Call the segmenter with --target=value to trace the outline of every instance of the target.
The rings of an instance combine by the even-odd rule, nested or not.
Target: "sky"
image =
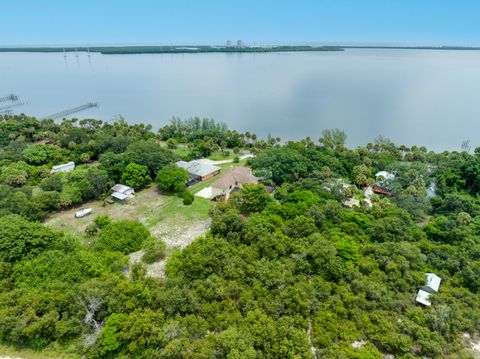
[[[480,45],[480,0],[222,0],[135,0],[0,0],[2,19],[0,23],[0,46],[33,45],[109,45],[132,44],[223,44],[228,39],[233,40],[242,39],[246,44],[311,43],[431,45]]]

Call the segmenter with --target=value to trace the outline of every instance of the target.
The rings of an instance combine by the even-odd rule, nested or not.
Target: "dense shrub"
[[[118,251],[126,254],[137,251],[141,249],[146,240],[151,237],[149,231],[139,222],[135,221],[123,220],[124,221],[113,222],[107,225],[103,228],[99,237],[96,243],[96,246],[98,250]]]
[[[192,204],[194,200],[194,196],[191,192],[187,191],[185,191],[183,195],[183,203],[184,205],[188,205]]]

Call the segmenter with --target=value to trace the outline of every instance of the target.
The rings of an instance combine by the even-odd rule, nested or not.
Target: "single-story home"
[[[215,166],[210,164],[199,161],[194,160],[189,162],[184,161],[180,161],[176,162],[176,166],[185,169],[189,174],[190,180],[198,182],[206,180],[216,175],[220,172],[220,167]]]
[[[213,182],[212,187],[212,198],[221,197],[228,199],[232,192],[241,188],[243,184],[248,183],[258,183],[258,178],[252,174],[251,168],[246,167],[235,167],[229,172],[220,178]]]
[[[421,287],[418,292],[416,299],[416,302],[422,304],[426,306],[430,306],[431,304],[429,298],[431,294],[439,293],[438,292],[441,281],[440,277],[433,273],[426,273],[427,279],[427,284]]]
[[[111,188],[112,192],[112,197],[115,199],[122,201],[126,200],[128,197],[132,196],[134,192],[134,188],[121,184],[117,184]]]
[[[52,174],[60,172],[70,172],[74,170],[75,168],[75,163],[72,161],[65,164],[63,164],[57,165],[52,167],[51,172]]]

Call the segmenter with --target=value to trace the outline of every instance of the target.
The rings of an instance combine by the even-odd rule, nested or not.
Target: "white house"
[[[430,306],[431,304],[429,297],[433,294],[438,293],[439,288],[441,281],[440,277],[433,273],[426,273],[427,279],[427,284],[421,287],[418,293],[416,298],[416,302],[420,303],[426,306]]]
[[[125,200],[129,197],[133,195],[134,191],[134,189],[128,186],[121,184],[117,184],[111,188],[112,192],[112,197],[121,201]]]
[[[53,173],[64,172],[70,172],[74,170],[75,168],[75,163],[72,161],[65,164],[63,164],[57,165],[52,167],[51,171],[52,175]]]

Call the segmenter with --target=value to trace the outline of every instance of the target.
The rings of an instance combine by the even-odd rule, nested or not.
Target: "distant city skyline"
[[[480,26],[478,22],[480,2],[473,0],[405,0],[401,1],[369,0],[292,0],[195,1],[191,0],[167,1],[141,0],[136,1],[116,0],[93,1],[29,0],[5,1],[0,4],[3,15],[0,30],[0,46],[31,46],[108,45],[225,44],[228,39],[234,44],[240,39],[244,45],[263,44],[277,44],[408,45],[429,45],[480,46]]]

